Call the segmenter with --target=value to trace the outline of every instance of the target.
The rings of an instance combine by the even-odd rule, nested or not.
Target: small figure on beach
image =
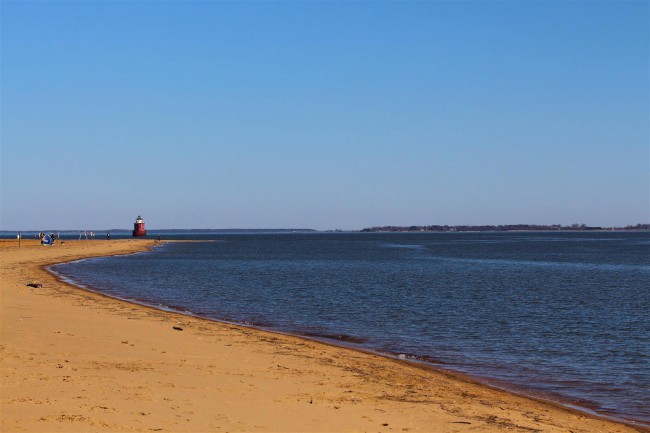
[[[160,242],[161,238],[161,237],[159,234],[157,237],[158,242]]]
[[[106,237],[108,241],[109,239],[110,241],[110,233],[107,233]]]

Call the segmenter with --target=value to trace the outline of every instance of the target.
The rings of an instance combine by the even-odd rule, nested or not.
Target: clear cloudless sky
[[[278,228],[357,229],[378,225],[471,224],[553,224],[624,225],[650,222],[650,14],[648,1],[34,1],[5,1],[1,5],[2,199],[0,230],[129,228],[140,213],[150,228]]]

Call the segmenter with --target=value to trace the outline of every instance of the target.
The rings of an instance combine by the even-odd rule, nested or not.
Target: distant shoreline
[[[540,232],[602,232],[625,231],[650,231],[650,224],[643,224],[629,225],[622,227],[611,227],[589,226],[585,224],[573,224],[569,226],[558,225],[509,224],[511,225],[452,225],[404,226],[377,226],[363,229],[362,232],[529,232],[533,231]]]
[[[319,230],[306,228],[286,229],[158,229],[148,229],[149,236],[176,234],[277,234],[304,233],[451,233],[474,232],[645,232],[650,231],[650,224],[643,224],[629,225],[622,227],[601,227],[587,226],[583,224],[574,224],[570,226],[554,225],[528,225],[524,224],[510,225],[439,225],[417,226],[377,226],[369,227],[358,230],[343,230],[339,229]],[[84,229],[66,230],[49,229],[45,230],[0,230],[0,238],[15,238],[20,232],[25,239],[42,231],[47,232],[52,232],[63,235],[79,235],[85,232],[94,232],[98,238],[107,234],[127,236],[131,235],[131,229],[100,229],[88,230]]]

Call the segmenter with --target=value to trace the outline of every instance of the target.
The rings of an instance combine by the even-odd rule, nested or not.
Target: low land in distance
[[[576,223],[571,225],[563,225],[559,224],[547,225],[523,224],[495,225],[423,225],[401,226],[390,225],[369,227],[361,230],[318,230],[306,228],[270,229],[148,229],[148,235],[178,234],[182,235],[203,234],[267,234],[298,233],[341,232],[353,233],[358,232],[364,233],[391,232],[496,232],[519,231],[565,231],[569,232],[590,231],[650,231],[650,223],[645,224],[641,223],[633,225],[607,227],[591,226]],[[58,230],[54,229],[40,230],[33,230],[11,231],[13,230],[0,231],[0,238],[15,238],[18,233],[22,233],[25,238],[36,235],[41,231],[48,233],[53,232],[59,235],[70,236],[93,232],[98,236],[108,234],[122,236],[131,236],[131,229],[92,229]]]
[[[453,225],[455,226],[443,225],[411,226],[381,226],[368,228],[364,228],[361,232],[487,232],[494,231],[498,232],[509,231],[635,231],[650,230],[650,224],[645,224],[629,225],[622,227],[595,227],[584,224],[573,224],[569,226],[564,226],[559,224],[549,225],[515,224],[510,225]]]

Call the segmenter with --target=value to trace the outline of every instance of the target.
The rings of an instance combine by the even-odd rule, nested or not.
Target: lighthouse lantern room
[[[146,236],[146,232],[145,225],[144,221],[141,216],[138,216],[134,224],[134,228],[132,233],[133,237],[142,236]]]

